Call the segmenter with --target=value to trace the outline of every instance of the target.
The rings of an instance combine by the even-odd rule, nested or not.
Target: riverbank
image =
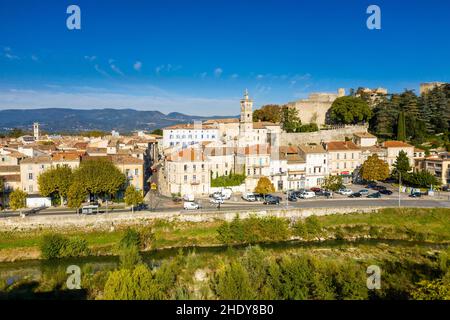
[[[114,226],[101,224],[74,228],[45,228],[26,230],[0,231],[0,262],[36,259],[40,259],[39,245],[44,235],[50,233],[57,233],[69,237],[78,237],[86,240],[92,255],[96,256],[117,255],[117,245],[128,227],[144,230],[151,230],[154,236],[151,246],[147,249],[178,248],[190,246],[218,246],[223,244],[218,237],[218,228],[223,225],[224,221],[218,219],[196,222],[173,220],[151,219],[146,220],[136,219],[123,224],[118,224]],[[328,239],[345,239],[349,240],[364,239],[385,239],[415,241],[420,241],[432,243],[450,243],[450,209],[439,208],[431,209],[389,209],[371,210],[367,212],[354,212],[316,216],[322,232],[313,235],[305,240],[312,241],[322,241]],[[285,240],[302,239],[302,235],[294,234],[287,236]],[[292,224],[292,218],[287,221]],[[301,219],[297,215],[296,220]]]

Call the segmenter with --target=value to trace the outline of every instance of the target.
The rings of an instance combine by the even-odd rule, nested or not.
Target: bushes
[[[152,243],[154,239],[154,234],[151,228],[143,228],[138,230],[127,228],[119,243],[119,250],[126,249],[126,248],[135,247],[142,250],[150,248]]]
[[[246,252],[242,258],[232,260],[219,269],[210,281],[213,290],[218,299],[281,299],[286,300],[297,299],[368,299],[368,292],[366,281],[365,268],[351,260],[337,261],[328,258],[316,258],[310,255],[295,255],[285,254],[276,259],[267,255],[260,248],[252,248]]]
[[[237,215],[232,222],[225,222],[217,228],[218,238],[222,243],[228,244],[249,243],[256,243],[266,241],[280,241],[288,239],[290,236],[290,231],[288,225],[288,221],[285,219],[274,217],[267,217],[259,218],[253,215],[246,219],[241,220]]]
[[[321,224],[319,220],[316,216],[309,216],[304,220],[300,220],[296,222],[293,226],[293,232],[295,235],[305,239],[308,239],[320,236],[321,232],[322,232],[322,228]]]
[[[44,236],[41,242],[40,246],[41,256],[45,259],[51,259],[69,257],[77,257],[89,255],[90,251],[86,240],[79,238],[74,238],[70,239],[57,234],[49,234]]]
[[[225,187],[238,186],[244,183],[246,177],[245,174],[231,174],[227,176],[222,176],[214,178],[211,177],[211,187]]]

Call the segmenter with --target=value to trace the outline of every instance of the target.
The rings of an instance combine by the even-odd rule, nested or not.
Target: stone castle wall
[[[352,138],[354,133],[363,132],[367,132],[369,126],[365,125],[357,125],[353,126],[347,126],[339,128],[326,130],[322,130],[315,132],[294,133],[290,133],[282,132],[280,139],[280,144],[284,146],[291,145],[297,145],[307,143],[314,143],[318,144],[322,142],[336,141],[337,140],[343,141],[347,137]]]

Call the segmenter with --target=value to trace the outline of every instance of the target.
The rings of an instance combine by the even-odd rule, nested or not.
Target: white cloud
[[[39,59],[36,55],[32,54],[34,55],[31,55],[31,59],[36,62],[40,61],[39,60]]]
[[[98,64],[94,64],[96,65],[94,67],[97,72],[104,76],[109,77],[109,74],[107,72],[100,68]]]
[[[239,75],[235,73],[231,75],[230,78],[232,79],[236,79],[240,76]]]
[[[183,67],[181,65],[163,64],[164,65],[160,65],[155,68],[155,72],[157,75],[162,74],[160,73],[164,71],[168,73],[170,72],[174,72],[179,70]]]
[[[220,67],[219,67],[215,69],[214,72],[214,76],[218,78],[219,77],[222,75],[223,71]]]
[[[142,67],[142,62],[138,61],[136,61],[133,66],[133,67],[136,71],[140,71]]]
[[[85,55],[84,58],[85,59],[88,61],[92,62],[92,61],[96,60],[97,57],[95,56],[91,56]]]
[[[115,60],[113,59],[109,59],[108,61],[110,65],[111,70],[112,70],[116,73],[122,76],[124,76],[124,74],[120,69],[119,67],[118,67],[114,64]]]
[[[9,47],[5,47],[3,48],[4,53],[4,57],[10,60],[16,60],[21,59],[18,56],[13,54],[11,48]]]

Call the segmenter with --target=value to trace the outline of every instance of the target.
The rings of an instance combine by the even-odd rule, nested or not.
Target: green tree
[[[156,129],[152,131],[151,134],[158,135],[162,136],[163,134],[163,130],[161,129]]]
[[[216,274],[214,279],[213,288],[215,292],[219,299],[226,300],[248,300],[255,299],[256,295],[252,287],[250,280],[250,276],[241,263],[236,261],[232,261],[229,265],[224,266],[223,269],[219,270]]]
[[[393,165],[393,169],[392,176],[399,180],[401,174],[401,177],[406,180],[407,175],[410,170],[412,169],[410,165],[409,160],[407,153],[402,150],[401,150],[396,158],[396,160],[394,164]]]
[[[1,197],[0,198],[1,202],[0,205],[0,209],[3,209],[5,205],[5,180],[3,176],[0,176],[0,193]]]
[[[258,109],[253,112],[253,121],[257,122],[258,121],[265,121],[269,122],[278,123],[281,121],[281,113],[280,115],[281,108],[279,105],[271,104],[269,105],[265,105]]]
[[[330,175],[326,177],[325,176],[324,182],[322,185],[323,188],[327,190],[336,191],[343,187],[343,180],[341,176],[337,175]]]
[[[53,167],[45,171],[39,175],[38,180],[39,190],[40,194],[47,197],[57,194],[61,201],[62,206],[64,202],[64,198],[67,198],[68,191],[72,182],[72,170],[69,166],[65,165],[63,166]]]
[[[275,192],[275,188],[273,184],[268,177],[261,177],[258,181],[257,185],[255,188],[254,192],[257,193],[265,195],[270,193]]]
[[[399,115],[397,129],[397,140],[402,141],[406,141],[406,132],[405,115],[403,111],[399,113]]]
[[[426,170],[421,170],[423,171],[420,171],[408,174],[405,178],[405,183],[409,185],[414,187],[418,187],[427,188],[433,186],[438,186],[442,183],[434,175]]]
[[[282,129],[289,133],[296,132],[300,128],[302,124],[300,119],[298,115],[298,111],[296,108],[287,106],[283,106],[281,110],[281,115]]]
[[[68,203],[67,203],[69,208],[72,208],[77,210],[77,212],[85,200],[86,200],[88,193],[85,189],[84,186],[79,183],[75,182],[76,183],[72,183],[67,192]]]
[[[339,124],[355,124],[369,121],[372,116],[372,112],[369,106],[363,99],[355,97],[347,96],[336,98],[329,111],[330,116],[329,117],[332,123]]]
[[[99,196],[113,196],[126,184],[126,178],[114,164],[108,159],[100,158],[98,159],[93,159],[82,161],[79,168],[73,172],[73,181],[79,186],[83,188],[83,190],[89,194]]]
[[[9,203],[10,207],[14,210],[19,210],[20,208],[20,214],[22,214],[22,209],[26,207],[26,203],[27,193],[19,189],[15,189],[9,196]]]
[[[374,154],[370,156],[366,160],[361,167],[361,175],[364,180],[373,181],[381,181],[386,179],[389,175],[389,165],[384,161],[378,158],[378,154]]]
[[[125,199],[124,199],[126,204],[132,207],[132,212],[134,212],[134,207],[144,202],[144,199],[141,191],[136,190],[136,188],[132,185],[131,185],[127,187],[125,194]]]

